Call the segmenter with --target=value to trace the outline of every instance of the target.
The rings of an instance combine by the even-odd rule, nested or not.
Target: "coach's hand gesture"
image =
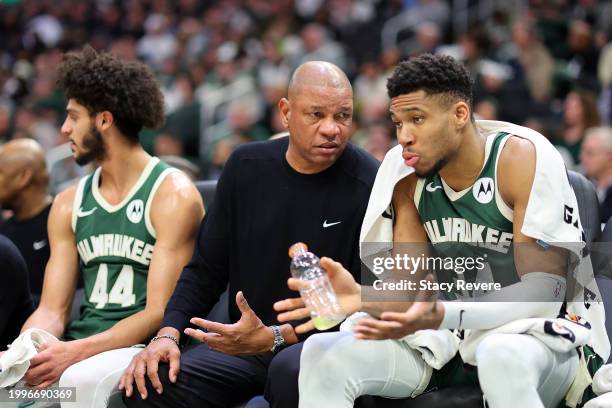
[[[232,355],[245,354],[255,354],[270,351],[274,343],[274,334],[271,328],[264,325],[259,318],[250,307],[246,299],[240,290],[236,295],[236,303],[241,313],[241,317],[239,321],[233,324],[223,324],[199,318],[192,318],[191,323],[205,330],[193,329],[189,328],[185,330],[185,334],[205,343],[212,349],[221,352]]]
[[[126,396],[131,397],[133,390],[134,381],[143,400],[147,398],[147,391],[145,383],[145,374],[148,376],[154,389],[160,394],[164,391],[158,375],[158,367],[160,362],[169,363],[169,378],[172,383],[175,383],[180,369],[180,351],[178,346],[172,339],[166,338],[161,338],[152,342],[141,352],[135,355],[120,380],[119,387],[120,390],[125,390]],[[158,334],[164,334],[163,329]],[[174,330],[169,328],[167,330]]]
[[[320,261],[321,266],[327,273],[338,300],[345,313],[349,315],[361,309],[361,287],[356,282],[350,272],[343,267],[339,262],[335,262],[331,258],[323,257]],[[278,315],[279,322],[286,322],[308,318],[310,317],[310,311],[305,305],[303,299],[301,297],[297,298],[283,300],[275,303],[273,308],[278,312],[283,312]],[[310,320],[294,328],[296,333],[304,333],[314,329],[314,323]],[[307,283],[296,278],[289,278],[288,283],[289,288],[298,292],[301,287]]]

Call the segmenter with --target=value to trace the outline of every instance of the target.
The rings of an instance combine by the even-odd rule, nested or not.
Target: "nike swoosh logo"
[[[328,221],[326,219],[323,224],[323,228],[327,228],[341,223],[341,221],[330,223],[326,222]]]
[[[97,207],[92,208],[91,210],[86,211],[85,212],[81,206],[77,212],[77,217],[86,217],[90,215],[94,212],[96,211]]]
[[[463,321],[463,315],[465,312],[466,311],[462,309],[461,311],[460,309],[459,320],[459,324],[458,328],[461,329]]]
[[[442,189],[442,186],[432,186],[433,182],[431,182],[426,186],[426,190],[429,192],[433,192],[437,190],[438,189]]]
[[[47,241],[45,240],[40,240],[42,241],[37,241],[33,242],[33,249],[37,251],[43,248],[47,245]]]

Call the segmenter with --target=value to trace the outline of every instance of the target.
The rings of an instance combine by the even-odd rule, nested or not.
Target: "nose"
[[[339,126],[337,122],[331,117],[327,117],[322,120],[319,130],[324,137],[332,139],[336,137],[339,133]]]
[[[397,135],[398,143],[405,146],[410,146],[414,144],[415,143],[415,139],[413,135],[411,133],[406,127],[402,127],[398,133]]]
[[[69,136],[72,131],[72,127],[69,123],[69,121],[67,117],[60,129],[61,134],[64,136]]]

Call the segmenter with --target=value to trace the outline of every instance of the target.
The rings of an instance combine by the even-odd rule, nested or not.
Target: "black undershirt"
[[[33,305],[28,282],[28,274],[25,262],[18,249],[7,237],[0,235],[0,274],[3,282],[0,286],[0,351],[5,350],[7,345],[11,343],[18,336],[22,326],[25,321],[33,311]]]
[[[19,221],[13,217],[7,220],[0,228],[0,232],[8,237],[17,247],[25,260],[28,270],[30,284],[30,288],[33,294],[40,297],[46,264],[50,256],[50,252],[47,231],[47,222],[51,205],[50,203],[43,210],[33,217],[25,220]]]

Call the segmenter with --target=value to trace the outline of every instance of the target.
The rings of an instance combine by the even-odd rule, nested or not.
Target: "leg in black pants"
[[[163,388],[163,393],[159,396],[151,385],[150,380],[145,376],[148,396],[146,400],[142,400],[135,386],[132,397],[124,398],[128,407],[187,407],[220,408],[230,407],[245,401],[263,392],[266,380],[267,368],[270,360],[270,356],[233,356],[211,350],[208,346],[203,344],[184,349],[181,354],[180,371],[176,383],[172,384],[169,380],[168,373],[170,367],[166,364],[160,364],[158,372]]]
[[[299,399],[298,384],[298,379],[300,363],[300,358],[303,342],[290,346],[278,353],[272,360],[268,369],[268,374],[265,391],[265,397],[272,408],[297,408]]]

